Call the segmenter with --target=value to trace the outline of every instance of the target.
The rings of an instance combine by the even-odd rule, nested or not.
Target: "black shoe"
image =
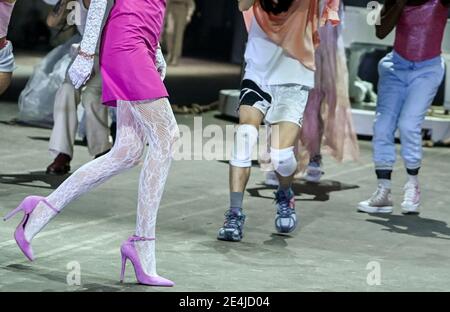
[[[61,153],[55,158],[55,159],[47,168],[46,173],[52,175],[64,175],[70,172],[70,165],[71,157],[68,155]]]
[[[117,130],[117,126],[116,122],[112,122],[110,126],[110,134],[113,140],[113,143],[115,143],[116,139]]]

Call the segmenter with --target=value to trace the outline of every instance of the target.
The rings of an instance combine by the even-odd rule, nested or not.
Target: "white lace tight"
[[[45,199],[60,211],[72,201],[101,184],[111,177],[137,165],[141,158],[147,141],[149,148],[140,174],[138,198],[136,235],[150,238],[154,238],[157,213],[173,156],[173,147],[178,137],[178,128],[168,100],[164,98],[151,102],[134,103],[119,101],[117,111],[117,138],[114,146],[109,153],[82,166],[52,193]],[[25,229],[26,240],[30,241],[56,214],[42,202],[31,215]],[[144,269],[146,273],[153,276],[157,275],[155,259],[155,241],[135,242]]]

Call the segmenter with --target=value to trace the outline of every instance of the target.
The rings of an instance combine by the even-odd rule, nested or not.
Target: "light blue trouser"
[[[403,58],[394,51],[381,60],[378,67],[380,78],[378,88],[378,100],[374,125],[373,148],[373,160],[377,170],[392,170],[396,160],[395,133],[398,128],[400,133],[401,147],[401,155],[407,169],[416,169],[421,166],[422,156],[422,138],[421,129],[428,109],[431,104],[444,77],[445,65],[441,56],[422,62],[412,62]]]

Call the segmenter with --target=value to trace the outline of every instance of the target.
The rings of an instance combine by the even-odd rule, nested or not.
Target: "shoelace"
[[[235,214],[229,211],[228,210],[225,214],[225,220],[224,227],[229,228],[234,228],[234,229],[238,228],[243,217]]]
[[[282,193],[275,192],[275,202],[277,203],[278,207],[278,215],[279,213],[280,217],[285,218],[290,217],[292,213],[292,209],[290,207],[290,199],[289,199]]]
[[[382,188],[378,188],[376,192],[372,195],[371,201],[379,202],[383,200],[387,195],[388,191],[388,189],[381,187]]]
[[[416,186],[414,185],[407,185],[405,188],[405,200],[410,201],[415,201],[416,197]]]

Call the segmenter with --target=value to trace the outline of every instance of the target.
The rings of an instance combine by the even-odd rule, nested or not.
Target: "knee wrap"
[[[247,167],[251,167],[252,155],[253,149],[257,141],[258,137],[258,130],[254,126],[245,124],[246,125],[241,125],[236,129],[235,134],[234,141],[234,145],[230,161],[231,166],[246,168]]]
[[[297,166],[297,161],[295,157],[294,151],[294,147],[290,147],[285,149],[277,149],[271,148],[271,160],[274,167],[277,173],[284,177],[288,177],[295,173]]]

